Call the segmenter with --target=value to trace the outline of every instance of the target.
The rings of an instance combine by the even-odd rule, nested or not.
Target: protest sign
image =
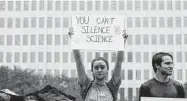
[[[167,98],[153,97],[141,97],[141,101],[187,101],[187,99],[183,98]]]
[[[74,49],[97,50],[124,50],[124,41],[123,37],[124,23],[124,17],[122,16],[94,16],[82,15],[72,16],[72,26],[74,31],[74,35],[72,35],[71,42],[71,48]]]

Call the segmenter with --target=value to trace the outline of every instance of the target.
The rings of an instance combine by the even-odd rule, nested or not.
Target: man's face
[[[171,57],[169,56],[164,56],[162,57],[162,61],[160,65],[159,67],[158,65],[158,71],[160,71],[163,75],[167,75],[168,76],[172,75],[173,68],[174,64],[173,66],[173,61]]]
[[[93,77],[94,75],[95,79],[100,80],[102,80],[106,78],[107,76],[108,71],[107,68],[106,63],[102,60],[98,60],[94,62],[93,67],[93,72],[92,70],[93,74]]]

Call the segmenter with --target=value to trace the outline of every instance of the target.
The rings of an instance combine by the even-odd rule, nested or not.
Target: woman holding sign
[[[108,82],[106,82],[106,78],[108,73],[109,68],[109,64],[107,60],[105,58],[101,57],[97,57],[92,60],[91,65],[91,69],[93,76],[94,79],[92,81],[86,74],[85,69],[81,58],[80,51],[76,49],[77,50],[73,50],[73,52],[76,63],[78,75],[78,79],[81,89],[81,95],[83,100],[86,101],[116,101],[117,99],[117,95],[119,87],[121,83],[121,67],[124,56],[124,52],[122,51],[118,51],[117,55],[117,59],[112,77],[110,81]],[[124,30],[123,34],[124,41],[124,45],[125,44],[128,37]],[[68,35],[71,37],[74,33],[72,28],[70,28]]]

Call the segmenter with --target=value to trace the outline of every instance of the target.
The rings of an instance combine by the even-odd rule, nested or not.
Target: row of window
[[[75,62],[75,60],[72,52],[13,52],[0,52],[0,63],[6,62],[7,63],[13,63],[11,62],[18,63],[45,63],[59,63],[61,62],[66,63]],[[124,59],[123,62],[135,62],[139,63],[142,62],[146,63],[151,62],[152,56],[155,52],[150,53],[148,52],[127,52],[127,60]],[[102,54],[99,53],[101,52],[82,52],[81,55],[84,62],[91,62],[94,57],[102,56],[103,57],[112,62],[116,62],[117,56],[116,52],[105,52]],[[174,61],[181,63],[182,62],[187,62],[187,52],[176,52],[176,54],[174,54]],[[172,54],[173,56],[173,52],[169,52]],[[184,59],[183,57],[184,55]]]
[[[80,0],[82,1],[75,1],[77,0],[69,1],[68,0],[62,1],[58,0],[56,1],[50,0],[46,1],[42,0],[39,1],[35,0],[30,1],[26,0],[22,1],[16,1],[10,0],[8,1],[0,1],[0,11],[6,11],[4,10],[13,11],[23,11],[21,10],[28,11],[34,11],[38,10],[42,11],[46,10],[50,11],[54,10],[59,11],[61,10],[66,11],[89,11],[95,10],[96,11],[105,11],[112,10],[110,11],[123,10],[137,10],[135,11],[144,10],[179,10],[183,9],[186,10],[187,8],[187,1],[175,0],[176,1],[168,0],[151,0],[153,1],[146,0],[140,1],[142,0],[135,0],[133,1],[129,0],[125,1],[121,0],[117,1],[116,0],[108,1],[107,0],[101,1],[98,0],[94,1],[90,0],[86,1]]]
[[[27,17],[23,18],[0,18],[0,28],[61,28],[63,24],[63,28],[67,28],[70,26],[71,22],[70,23],[70,18],[64,17],[63,18],[57,17],[42,17],[36,18],[38,17],[34,17],[28,18],[30,17]],[[124,25],[128,28],[133,28],[131,27],[140,28],[150,28],[148,27],[157,28],[166,28],[164,27],[171,28],[175,27],[178,28],[183,27],[187,27],[187,16],[182,17],[178,16],[180,17],[130,17],[124,18]]]
[[[17,46],[24,45],[22,46],[35,45],[40,45],[38,46],[47,45],[53,45],[58,46],[63,44],[64,45],[69,45],[70,43],[69,37],[68,35],[64,35],[56,34],[55,35],[51,34],[41,34],[35,35],[37,34],[27,35],[21,35],[15,34],[17,35],[13,35],[7,34],[9,35],[0,35],[0,45],[13,45]],[[145,34],[139,35],[141,34],[138,34],[134,35],[129,35],[127,42],[128,45],[172,45],[177,44],[175,45],[187,44],[187,34],[166,34],[156,34],[148,35],[150,34]]]

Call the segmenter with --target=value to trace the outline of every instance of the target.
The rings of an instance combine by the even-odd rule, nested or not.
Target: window
[[[20,18],[16,18],[16,23],[15,21],[16,25],[16,26],[14,27],[19,28],[21,27],[21,23],[20,25],[21,21]]]
[[[183,1],[183,7],[185,11],[187,8],[187,1]]]
[[[133,21],[132,17],[128,17],[127,20],[127,27],[130,28],[133,26]]]
[[[44,62],[44,53],[42,52],[38,52],[38,62]]]
[[[52,53],[51,52],[47,52],[46,57],[46,61],[47,63],[51,63],[52,61]]]
[[[119,0],[119,10],[124,10],[124,5],[125,7],[124,2],[123,0]]]
[[[60,18],[55,18],[55,28],[60,28],[61,26],[61,22]]]
[[[156,0],[152,0],[151,3],[151,10],[156,10],[156,5],[157,7],[156,3]]]
[[[185,52],[185,62],[187,62],[187,52]]]
[[[133,88],[128,88],[128,101],[133,101]]]
[[[151,17],[151,25],[152,27],[156,27],[157,25],[156,17]]]
[[[143,10],[148,10],[148,0],[143,0]]]
[[[181,44],[181,34],[176,34],[176,44],[179,45]]]
[[[141,36],[140,35],[136,35],[135,37],[135,41],[136,45],[141,45]]]
[[[164,17],[160,17],[159,20],[159,27],[165,27]]]
[[[173,27],[173,18],[172,17],[168,17],[167,20],[167,27],[171,27],[169,28]]]
[[[180,17],[176,17],[175,19],[176,23],[175,21],[176,24],[176,27],[181,27],[181,18]]]
[[[12,39],[13,41],[12,35],[7,35],[7,45],[12,45]]]
[[[124,80],[125,80],[125,70],[121,70],[121,79]]]
[[[137,0],[135,2],[135,10],[140,10],[140,2],[141,1]]]
[[[182,62],[182,52],[177,52],[177,62]]]
[[[109,53],[105,52],[104,51],[103,56],[107,61],[108,59],[108,54]]]
[[[39,38],[38,43],[40,45],[44,45],[44,34],[39,34]]]
[[[132,52],[128,52],[128,62],[132,62],[133,60],[133,53]]]
[[[16,1],[16,11],[20,11],[21,9],[21,1]]]
[[[184,27],[187,27],[187,16],[185,16],[184,19]]]
[[[148,23],[148,17],[144,17],[143,20],[143,27],[145,28],[149,26]]]
[[[120,88],[119,92],[120,90],[120,101],[125,101],[125,88]]]
[[[164,34],[160,34],[160,45],[164,45],[165,43],[165,35]]]
[[[142,54],[144,54],[143,58],[144,56],[144,62],[149,62],[149,52],[145,52]]]
[[[132,2],[133,1],[129,0],[127,2],[127,6],[126,4],[127,8],[127,10],[132,10],[133,5],[132,7]]]
[[[63,35],[63,45],[68,45],[69,44],[68,40],[69,42],[68,38],[68,35]]]
[[[101,1],[95,1],[95,7],[96,11],[99,11],[101,8]]]
[[[0,52],[0,63],[3,63],[4,59],[4,53],[2,52]]]
[[[55,52],[55,60],[56,64],[58,62],[60,62],[60,52]]]
[[[159,2],[159,10],[164,10],[164,2],[165,1],[161,0]]]
[[[5,9],[5,1],[0,1],[0,11],[4,11]]]
[[[54,73],[56,77],[59,77],[60,75],[60,71],[56,69],[55,69]]]
[[[112,56],[111,59],[112,61],[110,62],[116,62],[117,60],[117,56],[116,52],[112,52],[111,55]]]
[[[37,3],[36,0],[35,0],[33,1],[32,2],[32,11],[36,11],[37,7]]]
[[[12,11],[14,7],[13,6],[13,1],[8,1],[8,11]]]
[[[53,20],[52,17],[47,17],[47,28],[52,28],[53,24]]]
[[[60,45],[61,44],[60,35],[55,35],[55,45]]]
[[[168,0],[167,3],[167,10],[172,10],[172,0]]]
[[[71,52],[71,62],[75,62],[75,60],[73,52]]]
[[[108,4],[109,4],[108,1],[103,1],[103,10],[106,11],[109,9]]]
[[[182,80],[183,78],[182,79],[183,75],[182,77],[183,74],[182,69],[178,69],[177,72],[177,80]]]
[[[5,26],[4,22],[5,24],[4,18],[0,18],[0,28],[4,28],[4,24]]]
[[[132,45],[133,43],[132,39],[133,41],[133,37],[134,36],[130,35],[128,37],[127,43],[128,45]]]
[[[47,45],[52,45],[52,35],[47,35]]]
[[[28,19],[29,18],[24,18],[23,21],[23,28],[28,28],[28,22],[29,24]]]
[[[24,10],[27,11],[29,10],[29,1],[24,1]]]
[[[63,1],[63,10],[65,11],[69,10],[69,2],[67,1]]]
[[[116,1],[111,1],[111,10],[116,11]]]
[[[34,52],[30,52],[30,62],[33,63],[35,62],[36,58],[36,53]]]
[[[92,52],[87,52],[87,61],[90,62],[92,61]]]
[[[69,24],[68,18],[63,18],[63,28],[68,28]]]
[[[149,35],[143,35],[143,43],[144,45],[148,45],[149,43]]]
[[[95,58],[98,57],[100,57],[100,52],[95,52]]]
[[[141,80],[141,70],[136,70],[136,80]]]
[[[31,35],[31,45],[36,45],[36,35]]]
[[[173,35],[172,34],[168,34],[168,45],[173,45]]]
[[[15,45],[20,45],[20,35],[15,35]]]
[[[8,18],[7,27],[8,28],[12,28],[13,26],[13,19],[12,18]]]
[[[22,62],[24,63],[28,62],[28,53],[27,52],[23,52],[22,55]]]
[[[40,17],[39,20],[39,28],[44,28],[44,17]]]
[[[10,52],[6,52],[6,61],[7,63],[11,63],[12,61],[12,53]]]
[[[65,75],[63,76],[68,77],[68,70],[63,70],[62,75]]]
[[[156,45],[157,43],[157,35],[152,35],[152,45]]]
[[[128,70],[128,80],[133,80],[133,70]]]
[[[71,1],[71,9],[72,11],[76,11],[77,9],[77,1]]]
[[[84,61],[84,52],[81,52],[81,56],[83,63]]]
[[[23,35],[23,41],[22,39],[23,45],[28,45],[28,35]]]
[[[76,75],[76,70],[71,70],[71,77],[74,78],[78,75]]]
[[[180,2],[181,4],[180,0],[176,0],[175,2],[175,6],[176,10],[180,10],[181,9]]]
[[[144,70],[144,80],[148,80],[149,78],[149,70]]]
[[[32,17],[31,20],[31,28],[36,28],[36,17]]]
[[[15,52],[14,61],[16,63],[20,62],[20,53],[19,52]]]
[[[62,10],[61,9],[61,1],[55,1],[55,7],[56,11]]]
[[[135,27],[140,27],[141,25],[140,17],[136,17],[135,20]]]
[[[52,75],[52,73],[51,69],[46,69],[46,75]]]
[[[136,62],[141,62],[141,53],[140,52],[136,52]]]
[[[51,0],[49,1],[47,1],[47,10],[49,11],[53,10],[53,1]]]
[[[187,44],[187,34],[184,34],[184,44]]]
[[[79,1],[79,5],[80,9],[79,7],[80,11],[84,11],[85,9],[85,5],[84,1]]]
[[[39,7],[41,11],[45,9],[45,7],[44,0],[40,0]]]
[[[63,52],[63,63],[67,63],[68,61],[68,52]]]
[[[0,45],[4,45],[4,40],[5,42],[4,38],[4,35],[0,35]]]

